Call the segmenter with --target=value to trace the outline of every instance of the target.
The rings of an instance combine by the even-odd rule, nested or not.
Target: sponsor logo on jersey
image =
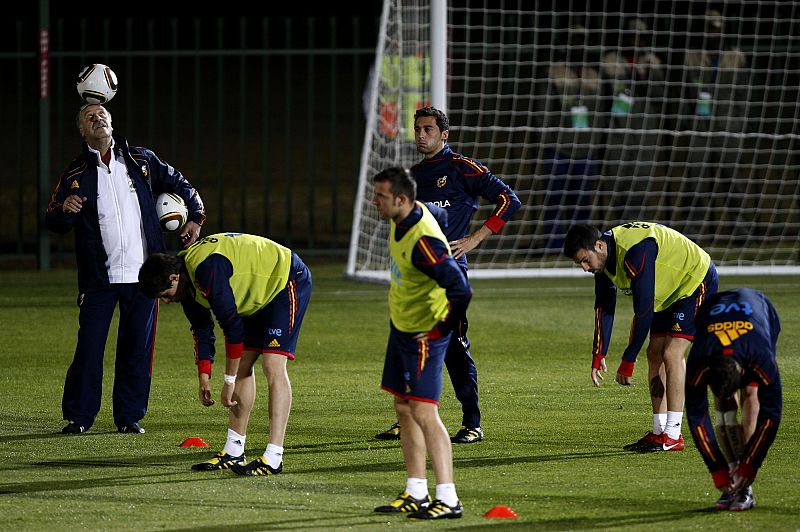
[[[731,345],[731,343],[739,338],[753,329],[753,324],[748,321],[737,320],[737,321],[720,322],[711,324],[707,327],[707,331],[715,334],[722,345],[726,347]]]
[[[391,281],[400,287],[402,284],[402,274],[399,267],[391,255],[390,258],[390,265]]]
[[[741,312],[748,316],[752,315],[752,308],[748,302],[744,301],[739,303],[732,303],[728,304],[722,303],[715,304],[710,311],[709,314],[713,316],[723,313],[736,312]]]
[[[442,208],[446,208],[451,206],[451,203],[447,200],[434,200],[436,201],[431,201],[430,203],[438,207]]]
[[[447,181],[447,177],[446,175],[441,177],[437,180],[437,187],[442,188],[446,185]]]
[[[79,185],[77,181],[78,180],[73,180],[70,186],[71,189],[79,189]]]
[[[672,331],[679,332],[683,331],[682,330],[679,323],[675,323],[672,328]]]
[[[273,339],[268,345],[268,347],[273,348],[279,348],[280,346],[279,342],[275,339]]]
[[[269,328],[268,331],[269,331],[269,335],[274,336],[281,336],[282,334],[282,329],[278,328]]]

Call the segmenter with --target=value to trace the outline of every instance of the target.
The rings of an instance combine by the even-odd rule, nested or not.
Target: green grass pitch
[[[106,354],[103,408],[90,433],[63,437],[60,404],[64,375],[73,355],[77,325],[75,272],[68,271],[47,273],[3,272],[0,307],[3,340],[0,344],[0,451],[0,512],[5,530],[278,530],[418,528],[553,530],[623,529],[630,530],[797,530],[800,526],[800,280],[796,277],[722,277],[721,289],[747,285],[767,292],[783,318],[779,357],[784,389],[784,414],[778,436],[755,483],[756,509],[740,514],[707,511],[718,495],[690,437],[685,452],[642,455],[623,453],[621,446],[641,437],[651,422],[643,356],[634,375],[636,386],[623,388],[612,381],[630,323],[630,300],[621,296],[606,383],[599,389],[591,386],[589,372],[594,297],[591,277],[473,282],[475,293],[470,311],[472,350],[478,363],[485,439],[482,443],[454,447],[456,485],[466,513],[461,520],[424,524],[371,512],[403,490],[405,477],[399,445],[371,437],[394,420],[390,396],[378,389],[388,329],[386,287],[343,280],[341,264],[316,264],[309,260],[315,280],[313,298],[302,329],[297,359],[289,365],[295,398],[285,446],[284,474],[274,477],[239,478],[229,472],[199,473],[188,469],[224,445],[226,409],[199,405],[189,326],[178,305],[161,305],[149,412],[142,422],[146,435],[117,435],[110,413],[116,323],[112,327]],[[248,457],[257,457],[267,443],[266,383],[259,374],[259,395],[247,438]],[[459,427],[460,412],[446,376],[440,412],[451,433]],[[519,519],[486,519],[482,514],[497,505],[509,506],[519,514]],[[181,448],[177,445],[190,435],[204,438],[212,449]],[[215,396],[220,392],[219,367],[212,382]]]

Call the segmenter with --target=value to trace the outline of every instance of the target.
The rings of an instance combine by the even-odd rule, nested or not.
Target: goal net
[[[723,273],[800,273],[800,202],[798,114],[800,110],[800,5],[793,2],[744,1],[717,6],[700,2],[654,2],[646,13],[591,11],[567,1],[548,11],[538,2],[450,1],[447,8],[447,110],[451,125],[449,142],[453,150],[481,162],[513,188],[524,205],[501,231],[469,253],[470,277],[548,276],[581,273],[561,252],[564,234],[572,223],[590,223],[604,230],[631,220],[657,221],[678,230],[705,248]],[[358,278],[386,279],[388,224],[379,220],[372,204],[371,176],[390,165],[411,166],[419,160],[413,140],[413,111],[430,102],[430,3],[438,0],[385,0],[373,76],[365,94],[367,122],[347,273]],[[477,230],[495,206],[481,203],[470,230]]]

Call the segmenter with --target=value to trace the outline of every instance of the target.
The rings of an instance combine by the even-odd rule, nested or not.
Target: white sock
[[[270,443],[267,446],[263,455],[265,460],[269,466],[273,468],[277,468],[282,462],[282,457],[284,448]]]
[[[246,437],[245,435],[241,435],[229,428],[227,432],[227,440],[223,450],[226,453],[232,456],[241,456],[244,452]]]
[[[666,417],[667,415],[665,430],[669,438],[675,440],[679,438],[681,434],[683,411],[678,412],[668,411]]]
[[[418,478],[408,477],[407,480],[406,487],[405,491],[411,496],[416,499],[421,499],[425,498],[428,494],[428,487],[426,478]]]
[[[440,500],[449,506],[454,507],[458,502],[458,498],[455,487],[455,483],[450,483],[446,484],[436,484],[436,499]]]
[[[667,422],[667,413],[654,413],[653,416],[653,433],[657,435],[663,433]]]

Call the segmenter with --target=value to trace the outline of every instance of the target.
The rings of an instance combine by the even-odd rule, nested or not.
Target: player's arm
[[[727,462],[718,444],[709,411],[708,396],[706,378],[708,367],[700,353],[701,346],[695,344],[690,352],[687,363],[685,406],[686,404],[687,419],[695,444],[712,476],[712,480],[717,488],[721,490],[730,490],[731,480]]]
[[[605,359],[612,334],[616,301],[616,288],[608,277],[602,273],[598,273],[595,277],[595,316],[593,340],[591,372],[591,380],[596,387],[604,380],[602,373],[607,371]]]
[[[472,294],[471,288],[462,270],[454,259],[448,253],[445,244],[440,240],[423,236],[417,243],[412,253],[412,262],[416,268],[432,279],[445,290],[449,305],[449,312],[445,319],[437,324],[432,330],[427,333],[429,339],[436,339],[446,335],[455,330],[464,319]]]
[[[233,267],[231,263],[226,257],[216,253],[211,255],[202,262],[195,271],[196,288],[209,303],[212,311],[224,333],[225,339],[226,364],[221,399],[223,406],[230,407],[238,404],[233,399],[233,392],[237,373],[244,346],[244,327],[238,312],[233,291],[230,284],[230,279],[233,274]]]
[[[149,150],[142,149],[148,160],[148,165],[153,175],[154,190],[156,194],[163,192],[170,192],[179,195],[185,202],[188,212],[188,221],[181,230],[180,237],[184,247],[188,247],[199,238],[201,227],[206,218],[203,202],[198,192],[178,170],[158,158],[156,154]]]
[[[476,247],[487,237],[493,234],[497,234],[507,222],[521,206],[521,202],[511,188],[493,174],[484,166],[472,160],[464,159],[458,163],[458,170],[463,176],[470,193],[495,203],[495,207],[490,215],[476,231],[458,240],[450,242],[453,257],[457,259]]]
[[[86,199],[78,188],[72,188],[72,183],[77,183],[75,176],[79,173],[79,168],[75,168],[75,160],[71,165],[62,173],[50,198],[45,215],[45,224],[49,230],[59,234],[64,234],[70,231],[73,227],[77,216],[80,212]]]
[[[191,331],[194,339],[195,361],[197,366],[199,387],[199,401],[205,406],[212,406],[215,402],[211,397],[210,382],[215,354],[215,347],[214,322],[211,312],[193,299],[187,299],[182,302],[183,311],[191,325]]]
[[[629,343],[623,353],[621,362],[617,372],[617,381],[621,384],[630,384],[637,357],[648,336],[654,313],[653,307],[655,298],[655,261],[658,250],[657,244],[651,239],[646,239],[631,248],[626,254],[623,264],[626,274],[631,280],[631,288],[634,314],[631,325]]]
[[[738,489],[750,485],[754,480],[758,470],[761,466],[766,455],[775,438],[782,415],[782,387],[775,358],[765,353],[757,357],[748,374],[753,373],[758,376],[759,385],[758,390],[758,395],[760,407],[755,430],[745,446],[737,471],[737,483],[733,488]]]

